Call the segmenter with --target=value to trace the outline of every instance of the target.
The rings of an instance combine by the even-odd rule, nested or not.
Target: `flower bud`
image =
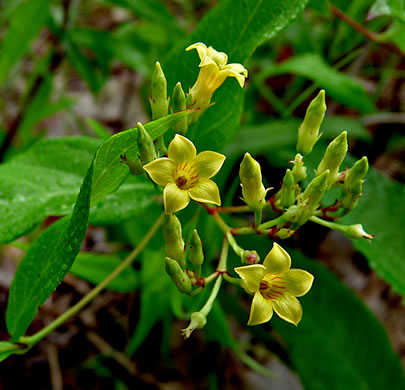
[[[290,238],[295,232],[297,230],[286,228],[281,228],[281,229],[277,231],[274,235],[275,238],[284,239]]]
[[[307,174],[306,172],[306,168],[304,165],[303,159],[302,155],[298,153],[295,157],[294,162],[293,160],[294,166],[292,170],[292,173],[294,177],[295,182],[298,182],[306,178]]]
[[[338,176],[338,170],[346,155],[348,147],[347,140],[347,132],[345,131],[338,136],[329,144],[319,165],[316,171],[316,176],[320,175],[327,170],[330,170],[328,181],[328,189],[335,183]]]
[[[282,188],[280,190],[280,204],[285,208],[287,208],[295,203],[296,197],[296,189],[294,177],[291,170],[287,169],[285,176],[284,176]]]
[[[370,240],[374,238],[375,236],[376,235],[366,233],[363,228],[364,227],[360,224],[355,224],[347,227],[346,231],[344,233],[351,238],[357,239],[360,238],[365,238]]]
[[[167,257],[165,259],[165,269],[168,275],[170,276],[177,288],[181,293],[189,294],[192,288],[192,284],[190,279],[186,272],[182,269],[177,261]]]
[[[312,151],[313,147],[320,137],[319,132],[320,126],[323,120],[326,111],[325,96],[325,91],[321,90],[315,99],[313,99],[308,107],[304,120],[299,128],[298,134],[297,151],[304,155],[308,154]]]
[[[152,118],[154,120],[164,117],[168,115],[168,110],[167,87],[167,82],[164,74],[159,62],[156,62],[155,68],[152,77],[152,94],[151,98]]]
[[[299,226],[303,225],[315,212],[318,207],[321,200],[324,194],[328,187],[328,182],[329,170],[326,170],[321,174],[313,179],[307,187],[304,192],[300,197],[298,205],[299,208],[298,213],[298,218],[297,222]]]
[[[189,338],[192,332],[196,329],[202,329],[205,325],[207,321],[205,315],[200,312],[193,312],[191,315],[191,319],[190,323],[187,328],[182,330],[182,335],[183,335],[185,339]]]
[[[173,92],[172,99],[172,104],[173,112],[175,113],[180,111],[184,111],[186,108],[186,98],[180,82],[178,82],[175,87]],[[188,118],[184,118],[178,121],[174,124],[173,129],[176,133],[186,134],[188,127]]]
[[[200,266],[202,265],[204,260],[204,256],[202,248],[202,243],[196,229],[194,229],[194,230],[191,237],[190,244],[189,260],[192,265],[195,266]]]
[[[137,126],[138,133],[137,134],[137,140],[139,152],[141,158],[143,163],[146,164],[156,159],[156,152],[154,144],[152,139],[149,134],[145,129],[143,125],[138,121]]]
[[[241,182],[242,188],[242,194],[244,202],[253,210],[261,210],[265,203],[265,196],[266,192],[264,187],[262,183],[262,178],[260,165],[257,161],[253,159],[249,153],[246,153],[240,166],[239,174]]]
[[[163,222],[163,231],[165,243],[165,250],[166,256],[177,261],[182,269],[184,269],[186,264],[184,254],[184,242],[182,238],[182,231],[181,224],[177,217],[173,214],[165,214]]]
[[[242,255],[242,263],[247,264],[257,264],[260,260],[260,258],[258,254],[255,250],[244,250],[243,254]]]
[[[139,158],[137,158],[134,160],[128,160],[125,154],[124,154],[120,156],[121,158],[121,163],[127,165],[129,169],[130,174],[137,176],[140,176],[145,174],[145,170],[143,169],[143,165]]]

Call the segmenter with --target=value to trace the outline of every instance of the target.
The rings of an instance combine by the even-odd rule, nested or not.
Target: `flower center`
[[[285,284],[283,276],[278,274],[267,273],[263,278],[260,283],[259,289],[264,298],[271,300],[275,300],[284,294],[285,290]]]
[[[182,190],[187,190],[194,187],[198,182],[198,173],[196,169],[193,165],[188,162],[183,162],[178,165],[175,169],[173,173],[173,179],[178,188]]]

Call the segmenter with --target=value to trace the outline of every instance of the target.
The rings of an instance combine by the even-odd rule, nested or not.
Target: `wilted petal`
[[[220,197],[219,190],[216,184],[211,180],[203,177],[199,177],[198,182],[195,186],[189,190],[190,197],[194,200],[199,202],[206,203],[211,203],[215,204],[219,206],[221,203]]]
[[[302,309],[301,305],[298,300],[298,299],[288,294],[284,294],[273,301],[273,307],[275,311],[280,317],[286,321],[297,325],[300,321],[302,317]]]
[[[278,273],[283,273],[287,272],[290,268],[291,264],[291,259],[289,255],[281,246],[274,242],[273,247],[266,257],[263,263],[269,273],[280,274]]]
[[[203,177],[210,178],[214,176],[221,168],[226,157],[222,154],[210,151],[206,151],[199,153],[192,163],[198,171],[199,175]]]
[[[272,301],[265,299],[259,291],[255,293],[255,294],[253,299],[249,318],[248,325],[256,325],[264,323],[270,320],[272,316],[273,312],[273,308]]]
[[[284,277],[286,292],[294,296],[301,296],[307,293],[311,287],[314,279],[313,275],[306,271],[298,269],[291,269],[286,273]]]
[[[185,208],[189,204],[190,198],[187,191],[180,190],[174,183],[170,183],[165,186],[163,197],[165,212],[168,214],[173,213],[180,210]]]
[[[173,181],[173,172],[175,168],[176,163],[175,165],[174,161],[168,158],[160,158],[153,161],[147,164],[143,167],[149,175],[153,181],[160,185],[164,186]]]
[[[255,265],[250,265],[238,267],[234,269],[239,276],[242,280],[244,285],[245,290],[249,293],[254,293],[259,290],[261,280],[266,272],[266,270],[264,266],[260,264],[253,264]]]

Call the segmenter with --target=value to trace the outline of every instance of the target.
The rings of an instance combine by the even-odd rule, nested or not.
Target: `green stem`
[[[258,226],[258,231],[270,228],[282,223],[286,222],[284,215],[280,215],[280,216],[272,220],[266,222]]]
[[[51,323],[32,336],[22,337],[18,341],[33,346],[66,321],[72,317],[92,300],[119,274],[128,266],[131,264],[148,243],[161,225],[163,218],[163,213],[146,234],[138,245],[124,260],[113,272],[87,294],[77,303],[57,318]]]
[[[255,220],[255,228],[259,227],[261,223],[262,219],[262,209],[258,210],[254,210]]]

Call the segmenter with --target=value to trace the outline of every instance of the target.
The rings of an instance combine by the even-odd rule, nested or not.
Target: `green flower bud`
[[[156,153],[155,147],[152,139],[149,134],[145,129],[143,125],[139,121],[137,124],[138,133],[137,134],[137,140],[139,152],[141,158],[144,164],[146,164],[156,159],[157,158]]]
[[[125,154],[124,154],[120,156],[121,158],[121,163],[127,165],[129,169],[130,174],[137,176],[145,175],[145,170],[143,169],[143,165],[139,158],[137,158],[134,160],[128,160]]]
[[[298,134],[297,151],[304,155],[308,154],[312,151],[313,147],[320,137],[319,132],[320,126],[323,120],[326,111],[325,96],[325,91],[321,90],[315,99],[313,99],[308,107],[304,120],[299,128]]]
[[[292,170],[292,173],[294,177],[295,182],[299,182],[307,177],[306,168],[304,165],[303,159],[302,155],[298,153],[295,157],[294,162],[293,160],[294,166]]]
[[[294,234],[296,230],[292,229],[284,228],[282,228],[274,234],[274,237],[281,239],[285,239],[289,238]]]
[[[346,174],[344,181],[342,190],[343,194],[342,205],[346,212],[347,212],[355,208],[362,194],[363,188],[363,183],[369,167],[367,157],[363,157],[363,158],[357,161],[353,166]]]
[[[338,170],[346,155],[348,147],[347,140],[347,132],[345,131],[338,136],[329,144],[319,165],[316,171],[316,176],[320,175],[327,170],[331,171],[330,172],[328,180],[328,189],[336,182],[338,175]]]
[[[240,166],[239,174],[241,182],[243,199],[248,206],[253,210],[261,210],[265,203],[265,196],[266,192],[264,187],[262,183],[262,178],[260,165],[257,161],[253,159],[249,153],[246,153]]]
[[[374,238],[375,236],[376,235],[366,233],[363,228],[364,227],[360,224],[356,224],[348,226],[347,225],[347,229],[344,232],[348,237],[356,239],[361,238],[365,238],[370,240]]]
[[[178,82],[175,87],[173,92],[172,99],[172,107],[174,112],[184,111],[186,108],[186,98],[180,82]],[[186,134],[188,127],[188,119],[184,118],[176,122],[177,123],[173,126],[173,130],[177,133]]]
[[[321,200],[324,194],[328,187],[328,182],[329,170],[326,170],[321,174],[313,179],[300,197],[298,205],[299,208],[298,213],[298,218],[297,222],[299,226],[300,226],[307,222],[309,218],[313,215],[318,207]]]
[[[165,214],[163,222],[163,231],[165,243],[165,250],[166,256],[177,261],[182,269],[186,267],[184,252],[184,242],[182,238],[182,231],[181,224],[177,217],[173,214]]]
[[[255,250],[244,250],[243,254],[242,255],[242,263],[247,264],[257,264],[260,260],[260,258],[258,254]]]
[[[189,338],[192,332],[196,329],[202,329],[205,325],[207,321],[205,315],[200,312],[193,312],[191,315],[191,319],[190,323],[187,328],[182,330],[182,335],[183,335],[185,339]]]
[[[168,115],[168,110],[167,87],[167,82],[164,74],[159,62],[156,62],[155,68],[152,77],[152,93],[151,100],[152,116],[153,120],[159,119]]]
[[[194,230],[191,237],[190,244],[189,260],[192,265],[195,266],[200,266],[203,264],[204,260],[204,256],[202,248],[202,243],[196,229],[194,229]]]
[[[190,279],[188,275],[182,269],[177,261],[167,257],[165,259],[165,269],[167,273],[171,278],[179,291],[182,293],[189,294],[192,288],[192,284]]]
[[[296,197],[296,189],[294,177],[292,171],[289,169],[287,169],[286,173],[283,180],[283,184],[281,189],[280,192],[280,204],[285,208],[287,208],[295,203]]]
[[[363,185],[362,181],[358,181],[350,187],[350,191],[346,192],[341,202],[344,209],[346,213],[352,210],[356,207],[358,202],[361,197],[363,190]]]

